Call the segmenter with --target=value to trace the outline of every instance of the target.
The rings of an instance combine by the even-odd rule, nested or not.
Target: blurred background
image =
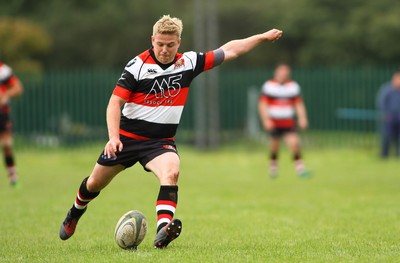
[[[177,141],[203,148],[214,148],[224,144],[242,140],[263,141],[266,137],[259,124],[257,112],[257,100],[262,83],[271,76],[276,63],[285,62],[293,66],[293,77],[301,86],[309,117],[310,129],[304,136],[304,144],[308,147],[361,147],[378,151],[379,137],[378,119],[379,115],[376,109],[376,96],[381,84],[390,80],[392,72],[400,67],[400,2],[391,0],[352,0],[346,1],[324,0],[255,0],[251,1],[211,0],[165,0],[161,1],[135,0],[98,1],[92,0],[43,0],[39,1],[19,0],[0,0],[0,60],[11,66],[24,85],[25,94],[12,102],[15,140],[18,148],[40,147],[49,148],[79,146],[96,143],[105,143],[107,136],[105,111],[109,97],[126,63],[142,51],[149,48],[153,24],[163,13],[182,18],[184,25],[182,45],[180,51],[205,51],[216,48],[232,39],[245,37],[274,28],[282,29],[285,35],[279,42],[260,46],[248,54],[198,78],[192,87],[177,136]]]

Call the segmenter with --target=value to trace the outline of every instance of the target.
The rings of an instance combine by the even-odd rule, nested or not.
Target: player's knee
[[[286,138],[287,143],[289,146],[290,147],[295,148],[299,146],[300,142],[299,143],[299,138],[295,135],[291,136]]]
[[[161,173],[160,178],[160,182],[162,182],[162,184],[174,185],[177,184],[179,176],[179,170],[175,168],[170,168],[165,171],[166,172]]]
[[[101,191],[103,187],[103,183],[96,179],[92,177],[89,177],[86,183],[86,187],[89,192],[93,192],[92,193]]]
[[[171,169],[171,171],[170,169],[166,175],[168,179],[172,182],[176,183],[178,181],[179,175],[179,170],[177,169]]]
[[[10,150],[12,147],[12,139],[8,138],[1,140],[1,146],[2,146],[4,150]]]

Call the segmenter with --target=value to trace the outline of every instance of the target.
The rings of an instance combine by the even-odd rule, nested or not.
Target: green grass
[[[267,154],[261,146],[233,146],[210,152],[197,151],[184,147],[180,148],[181,159],[181,172],[178,209],[176,214],[183,222],[183,235],[164,250],[154,250],[152,244],[155,232],[155,201],[158,191],[158,183],[152,174],[144,172],[139,165],[123,172],[113,181],[89,207],[88,211],[79,223],[76,234],[69,241],[61,241],[58,236],[59,226],[72,203],[81,180],[89,174],[102,145],[82,150],[20,151],[17,156],[22,185],[21,189],[11,189],[4,175],[0,178],[0,262],[332,262],[398,262],[400,257],[400,204],[400,184],[399,161],[381,161],[370,152],[359,150],[323,150],[311,149],[306,152],[306,163],[315,176],[307,180],[296,178],[288,152],[281,153],[281,167],[279,179],[271,180],[267,174]],[[124,251],[117,247],[113,239],[114,227],[120,216],[127,211],[137,208],[147,216],[149,223],[149,232],[137,252]]]

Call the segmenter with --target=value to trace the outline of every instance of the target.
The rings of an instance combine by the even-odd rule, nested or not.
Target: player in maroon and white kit
[[[12,69],[8,66],[0,61],[0,142],[3,150],[4,158],[11,186],[17,186],[17,176],[12,146],[12,123],[10,117],[10,110],[9,101],[14,97],[21,95],[23,91],[22,85],[20,81],[13,73]]]
[[[178,181],[180,161],[174,140],[175,135],[185,103],[191,81],[201,73],[248,52],[260,43],[278,40],[283,32],[275,29],[243,39],[230,41],[218,49],[204,53],[189,52],[177,53],[181,42],[182,23],[180,19],[164,16],[153,26],[152,47],[132,59],[126,66],[111,96],[107,109],[107,124],[109,135],[109,139],[90,176],[84,179],[80,187],[74,204],[68,213],[60,228],[60,238],[65,240],[72,236],[75,230],[78,220],[85,211],[89,202],[99,195],[100,191],[120,172],[138,162],[143,166],[145,170],[153,172],[160,182],[160,189],[156,204],[156,210],[158,218],[157,227],[157,233],[154,243],[155,248],[164,248],[173,240],[179,236],[183,225],[179,219],[173,219],[178,199]],[[122,115],[120,110],[123,105]]]
[[[295,115],[297,115],[298,125],[299,129],[306,129],[308,125],[306,110],[300,92],[300,86],[295,81],[291,80],[291,69],[287,64],[282,64],[277,66],[274,72],[274,78],[265,82],[263,86],[259,102],[259,113],[264,129],[270,133],[270,139],[269,143],[270,149],[270,173],[271,177],[276,177],[278,170],[278,155],[280,140],[282,137],[284,139],[292,152],[296,170],[300,176],[308,176],[309,172],[305,168],[301,158],[300,141],[299,137],[296,131],[296,124]]]

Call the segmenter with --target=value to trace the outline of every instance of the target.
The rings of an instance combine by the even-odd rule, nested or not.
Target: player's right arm
[[[104,150],[104,154],[109,158],[116,158],[115,151],[122,151],[123,145],[120,139],[119,132],[121,113],[121,108],[126,101],[122,98],[118,96],[113,94],[110,98],[107,108],[106,116],[108,132],[109,136],[109,140],[106,145]]]
[[[134,67],[137,60],[137,58],[134,58],[128,63],[119,79],[111,97],[110,98],[106,113],[107,125],[109,137],[109,140],[106,145],[104,150],[104,154],[109,158],[115,158],[117,157],[115,153],[118,151],[122,151],[123,145],[120,139],[119,131],[120,129],[121,112],[121,108],[129,99],[131,95],[132,90],[134,90],[137,85],[137,81],[130,71],[130,67]]]
[[[268,110],[268,105],[266,101],[266,97],[265,99],[263,94],[259,99],[258,108],[259,114],[261,122],[262,122],[263,126],[266,131],[271,131],[274,127],[273,123],[269,115]]]

